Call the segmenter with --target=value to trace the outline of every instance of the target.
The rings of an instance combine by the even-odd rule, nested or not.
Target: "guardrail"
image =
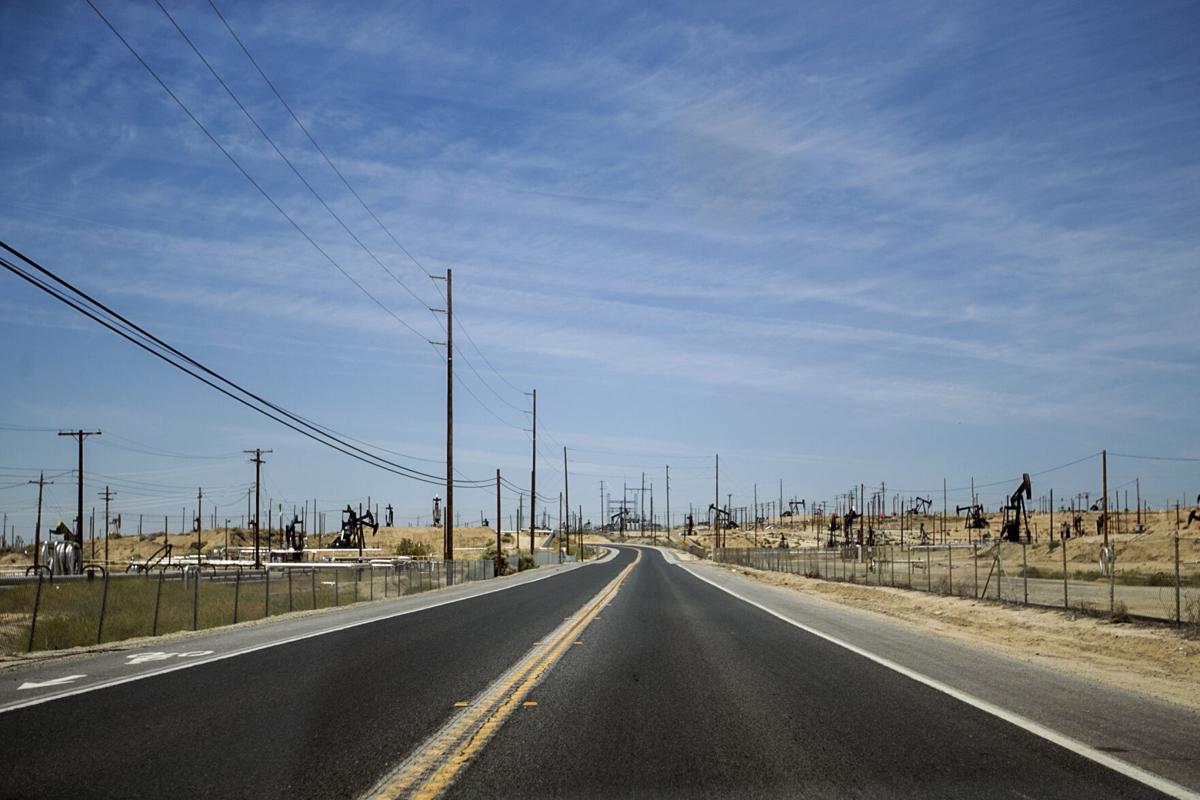
[[[52,576],[44,570],[28,577],[9,577],[0,582],[0,649],[7,653],[57,649],[222,626],[299,611],[306,611],[413,594],[495,577],[495,562],[479,560],[395,561],[390,563],[308,564],[274,564],[258,570],[238,566],[188,565],[161,566],[135,574],[110,573],[100,565],[87,565],[84,575]]]

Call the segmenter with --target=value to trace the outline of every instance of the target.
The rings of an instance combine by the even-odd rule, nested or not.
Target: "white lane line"
[[[18,691],[24,690],[41,688],[66,684],[85,677],[85,674],[67,676],[38,682],[25,682],[18,687]]]
[[[100,681],[96,683],[0,706],[0,714],[160,675],[245,655],[267,649],[403,616],[512,589],[555,577],[585,566],[605,563],[605,560],[593,560],[543,575],[476,593],[454,598],[431,604],[334,626],[269,642],[252,645],[225,653],[218,653],[207,657],[178,661],[170,665],[128,676]],[[216,634],[220,629],[213,629]]]
[[[1167,795],[1182,800],[1200,800],[1200,794],[1179,784],[1122,760],[1023,716],[1010,711],[850,643],[792,619],[696,572],[680,563],[679,567],[692,576],[803,631],[827,641],[998,718]]]

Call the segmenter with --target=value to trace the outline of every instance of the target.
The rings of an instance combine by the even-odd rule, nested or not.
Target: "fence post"
[[[1174,540],[1174,577],[1175,599],[1175,621],[1177,626],[1181,625],[1181,600],[1180,587],[1181,583],[1180,576],[1179,538],[1178,521],[1178,516],[1177,516]]]
[[[199,561],[197,564],[195,578],[193,584],[193,631],[198,630],[198,591],[201,575]]]
[[[388,591],[389,575],[391,571],[391,565],[389,565],[384,577],[384,598],[387,599],[388,595]]]
[[[973,594],[974,598],[979,599],[978,573],[979,569],[978,558],[978,544],[973,541],[971,544],[972,550],[972,558],[974,565],[974,587]]]
[[[369,583],[370,587],[369,592],[369,599],[373,601],[374,599],[374,569],[373,564],[369,564]]]
[[[340,569],[335,568],[335,607],[340,605]]]
[[[269,566],[264,566],[264,575],[265,579],[264,584],[265,588],[264,593],[264,619],[269,617],[270,609],[270,579]]]
[[[954,595],[953,573],[952,548],[947,537],[946,547],[947,545],[948,571],[948,586],[949,590],[947,594]]]
[[[240,586],[241,570],[239,569],[235,576],[235,592],[233,608],[233,624],[237,623],[240,592]]]
[[[164,578],[165,568],[160,567],[156,590],[155,602],[152,625],[152,636],[157,636],[157,626],[159,615],[161,592],[162,583]]]
[[[1110,619],[1115,612],[1115,586],[1116,556],[1116,545],[1114,540],[1110,546],[1109,561],[1109,581]]]
[[[291,569],[289,568],[287,572],[288,576],[288,594],[289,604],[288,609],[290,613],[294,610],[293,589],[293,574]]]
[[[996,549],[995,554],[995,560],[997,583],[997,589],[996,596],[998,601],[1003,601],[1001,590],[1002,576],[1001,545],[1000,540],[997,540],[995,545]]]
[[[35,598],[31,618],[31,624],[27,648],[27,652],[31,652],[33,648],[37,617],[43,578],[42,571],[38,570],[37,574],[38,578],[35,594]]]
[[[1068,579],[1067,566],[1067,538],[1061,538],[1062,550],[1063,572],[1064,609],[1069,609]]]
[[[927,564],[927,592],[932,592],[931,575],[931,548],[929,545],[925,545],[926,558]]]
[[[313,567],[310,573],[311,579],[311,586],[312,608],[314,611],[317,607],[316,577],[317,568]]]
[[[109,577],[107,569],[104,569],[104,582],[102,590],[102,595],[99,619],[97,629],[97,636],[96,643],[100,644],[102,640],[102,629],[106,611],[107,594]]]
[[[1026,544],[1022,543],[1022,567],[1024,590],[1024,605],[1028,606],[1028,586],[1027,553]]]

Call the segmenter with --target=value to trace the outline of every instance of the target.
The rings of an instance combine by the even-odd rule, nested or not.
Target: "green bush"
[[[402,556],[418,557],[427,556],[432,554],[432,550],[430,546],[426,544],[414,541],[405,537],[396,545],[393,551],[395,555]]]

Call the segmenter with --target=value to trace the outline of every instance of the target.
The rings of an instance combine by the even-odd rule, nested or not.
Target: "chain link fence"
[[[419,593],[490,578],[495,576],[495,562],[488,560],[459,560],[451,561],[397,561],[384,564],[372,563],[272,565],[261,570],[203,565],[165,566],[142,574],[111,573],[98,565],[87,569],[84,575],[52,577],[44,573],[36,576],[4,579],[0,584],[0,648],[6,654],[113,642],[140,636],[156,636],[179,631],[204,629],[256,620],[292,612],[314,610]]]
[[[1056,544],[1063,561],[1061,571],[1029,566],[1027,545],[1019,543],[950,543],[941,545],[893,544],[777,549],[753,548],[727,548],[715,550],[714,560],[719,563],[873,586],[887,586],[927,592],[1034,606],[1067,609],[1119,619],[1132,617],[1173,622],[1200,633],[1200,573],[1195,564],[1181,564],[1177,549],[1173,572],[1146,573],[1139,569],[1123,569],[1116,547],[1099,551],[1094,571],[1085,571],[1068,561],[1071,539]]]

